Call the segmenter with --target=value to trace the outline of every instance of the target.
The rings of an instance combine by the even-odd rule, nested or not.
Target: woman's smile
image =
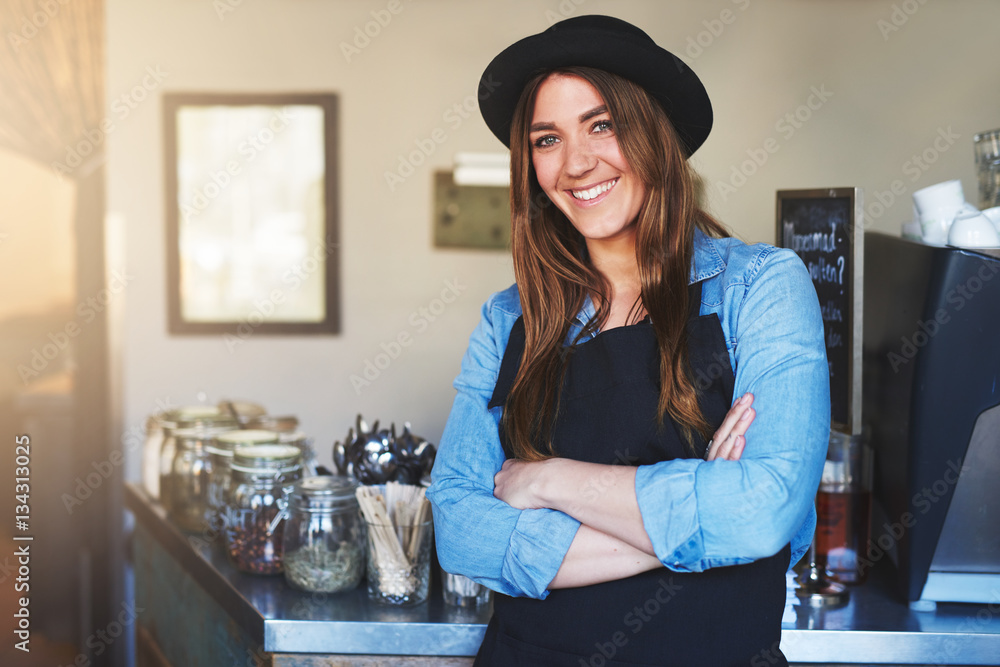
[[[592,187],[575,190],[570,190],[571,195],[576,199],[588,202],[595,202],[600,196],[609,192],[620,179],[616,178]]]

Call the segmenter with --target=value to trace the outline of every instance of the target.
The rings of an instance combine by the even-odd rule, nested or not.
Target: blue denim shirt
[[[734,238],[711,239],[696,229],[690,282],[703,281],[700,313],[718,315],[730,354],[708,373],[735,371],[735,398],[751,391],[757,415],[748,432],[746,448],[740,461],[671,460],[638,467],[635,483],[638,506],[656,554],[666,568],[683,572],[744,563],[774,554],[791,541],[793,565],[807,549],[815,528],[814,499],[826,453],[830,423],[829,380],[822,319],[816,294],[803,263],[793,252],[764,244],[748,245]],[[454,384],[457,394],[440,443],[428,495],[432,501],[439,560],[447,571],[464,575],[508,595],[544,598],[579,526],[578,520],[552,509],[518,510],[493,497],[494,477],[505,460],[497,432],[502,408],[488,409],[511,328],[521,311],[516,285],[493,295],[485,304]],[[588,299],[568,335],[570,341],[595,312]]]

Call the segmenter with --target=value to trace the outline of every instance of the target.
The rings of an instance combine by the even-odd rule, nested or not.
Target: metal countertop
[[[136,485],[126,484],[126,506],[139,522],[223,608],[271,653],[430,655],[475,656],[489,618],[489,609],[469,610],[443,605],[439,578],[435,572],[428,602],[411,607],[390,607],[368,601],[364,584],[352,591],[338,594],[310,594],[292,590],[281,577],[263,577],[240,573],[226,560],[219,537],[183,533],[167,520],[164,509]],[[1000,665],[1000,590],[993,605],[938,603],[935,612],[916,612],[890,594],[887,570],[892,563],[877,563],[866,584],[852,588],[848,606],[823,612],[796,606],[797,622],[783,624],[781,650],[791,663],[817,663],[924,665]]]

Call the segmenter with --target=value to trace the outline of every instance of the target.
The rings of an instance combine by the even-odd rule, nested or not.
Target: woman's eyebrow
[[[579,122],[583,123],[592,118],[603,114],[607,113],[607,109],[606,105],[601,105],[584,113],[579,116]]]
[[[583,123],[594,117],[607,113],[607,109],[606,105],[601,105],[585,112],[578,117],[579,122]],[[529,132],[554,130],[555,129],[555,124],[551,122],[541,122],[530,125]]]
[[[547,130],[555,130],[555,124],[551,122],[541,122],[539,123],[535,123],[531,125],[529,131],[531,132]]]

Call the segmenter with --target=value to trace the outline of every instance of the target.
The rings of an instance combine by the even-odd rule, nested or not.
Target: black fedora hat
[[[660,47],[642,30],[622,20],[610,16],[588,15],[568,19],[554,24],[543,32],[518,41],[497,55],[483,73],[480,83],[479,100],[481,112],[490,130],[509,148],[512,115],[523,88],[536,73],[566,66],[585,66],[608,71],[638,84],[660,103],[682,140],[689,156],[705,141],[712,127],[713,115],[711,103],[704,86],[692,70],[672,53]]]

